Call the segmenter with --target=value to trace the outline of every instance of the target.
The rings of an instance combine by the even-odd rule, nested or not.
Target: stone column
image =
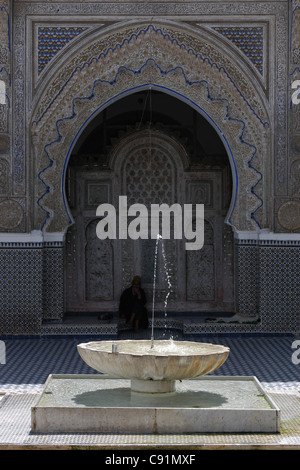
[[[4,203],[4,198],[8,196],[10,192],[11,181],[8,179],[11,172],[11,152],[10,135],[11,113],[11,64],[10,11],[10,0],[1,0],[0,3],[0,231],[6,231],[6,226],[9,222],[2,217],[7,209],[7,204]]]
[[[13,126],[13,115],[15,103],[18,103],[18,99],[13,102],[13,92],[12,90],[14,81],[12,61],[14,56],[12,35],[13,17],[11,0],[0,0],[0,233],[26,232],[25,203],[24,193],[16,192],[14,182],[16,172],[13,163],[13,159],[15,155],[12,144]],[[16,114],[15,121],[23,120],[21,114]],[[25,185],[24,176],[22,185]]]
[[[289,115],[289,176],[289,201],[285,204],[284,208],[280,208],[278,215],[280,225],[288,231],[300,232],[300,0],[294,0],[291,5],[290,38],[290,68],[289,73],[290,77],[290,87],[289,94],[290,98]]]
[[[290,4],[290,64],[290,95],[291,97],[289,111],[289,162],[290,166],[289,193],[289,202],[287,203],[290,217],[287,224],[287,229],[291,230],[299,234],[298,240],[300,246],[300,0],[293,0]],[[297,325],[298,333],[300,330],[300,315],[299,294],[296,307],[298,312],[297,319]],[[281,224],[285,224],[287,219],[286,215],[279,212],[279,220]],[[300,257],[300,247],[298,246],[297,254],[298,266],[299,271]],[[299,282],[298,284],[298,293],[299,291]],[[285,215],[285,219],[282,217]]]

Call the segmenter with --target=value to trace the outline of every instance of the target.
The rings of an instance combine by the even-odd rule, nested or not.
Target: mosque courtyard
[[[226,362],[212,375],[225,376],[255,376],[269,396],[281,411],[280,433],[262,434],[227,433],[221,434],[146,434],[74,433],[51,433],[35,434],[31,429],[31,408],[37,397],[41,392],[49,374],[93,374],[96,372],[85,364],[78,354],[76,347],[80,342],[100,339],[94,337],[67,337],[63,336],[35,337],[8,337],[4,339],[5,347],[5,363],[0,364],[0,449],[69,449],[136,450],[171,450],[176,451],[186,449],[193,451],[207,449],[300,449],[300,384],[299,341],[295,335],[233,335],[207,335],[198,337],[197,341],[221,344],[230,347],[230,354]],[[149,336],[150,331],[138,334],[141,339]],[[129,330],[127,336],[132,336]]]

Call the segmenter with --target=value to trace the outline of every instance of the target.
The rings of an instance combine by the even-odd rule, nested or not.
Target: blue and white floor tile
[[[256,376],[265,389],[276,402],[282,414],[282,430],[280,434],[223,434],[143,435],[138,433],[130,435],[95,433],[52,433],[39,435],[31,432],[31,407],[42,388],[49,374],[91,374],[96,373],[84,363],[77,352],[76,344],[98,338],[68,338],[5,339],[6,353],[6,362],[0,365],[0,449],[14,448],[53,448],[68,449],[72,448],[105,449],[137,449],[151,447],[157,449],[163,448],[168,449],[183,449],[186,445],[190,449],[215,448],[236,448],[256,449],[260,446],[267,449],[273,448],[280,449],[285,448],[300,449],[300,364],[294,364],[292,360],[294,338],[290,336],[242,336],[219,336],[207,335],[197,339],[203,342],[223,344],[230,347],[231,351],[227,360],[215,374],[222,376]],[[129,331],[128,336],[134,336]]]
[[[83,339],[77,338],[64,338],[20,339],[5,339],[6,353],[6,359],[5,364],[0,364],[0,391],[13,391],[40,390],[50,373],[61,374],[87,374],[96,372],[83,362],[77,351],[77,344],[91,340],[87,338]],[[238,336],[218,337],[210,336],[201,337],[200,341],[222,344],[230,348],[230,354],[224,365],[213,374],[229,376],[244,376],[255,375],[264,386],[271,388],[289,390],[300,389],[300,364],[294,364],[292,360],[293,351],[292,344],[295,339],[291,336],[256,336]]]

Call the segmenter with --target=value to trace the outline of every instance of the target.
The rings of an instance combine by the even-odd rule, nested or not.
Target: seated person
[[[134,326],[136,332],[138,332],[139,328],[148,328],[148,316],[146,306],[146,296],[144,291],[141,287],[141,279],[139,276],[135,276],[132,281],[132,286],[124,290],[121,296],[120,300],[119,309],[120,317],[125,317],[127,323]]]

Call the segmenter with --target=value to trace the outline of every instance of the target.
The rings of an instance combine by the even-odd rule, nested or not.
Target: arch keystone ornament
[[[128,94],[151,88],[170,94],[188,104],[207,119],[219,134],[225,146],[231,165],[233,185],[232,201],[226,221],[238,231],[255,231],[265,226],[267,217],[263,205],[263,169],[269,159],[268,140],[270,129],[267,103],[263,91],[259,86],[251,68],[246,73],[229,51],[228,46],[222,37],[218,40],[208,30],[165,21],[165,23],[153,25],[132,22],[96,33],[88,46],[84,43],[77,42],[75,50],[67,56],[61,55],[61,67],[48,70],[50,77],[45,88],[39,92],[32,118],[32,132],[35,136],[36,174],[37,190],[35,221],[36,228],[51,232],[65,232],[72,221],[66,200],[64,188],[65,173],[69,158],[76,141],[91,120],[112,103]]]

